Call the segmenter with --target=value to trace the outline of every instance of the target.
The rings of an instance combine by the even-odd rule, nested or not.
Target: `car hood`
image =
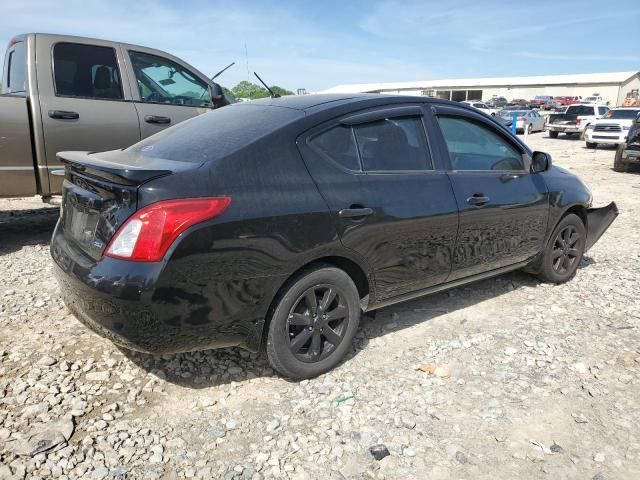
[[[599,119],[594,122],[594,125],[603,125],[610,124],[624,126],[631,126],[635,120],[631,119]]]

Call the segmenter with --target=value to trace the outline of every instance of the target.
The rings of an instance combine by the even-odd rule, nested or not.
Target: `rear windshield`
[[[571,106],[567,108],[566,114],[575,115],[594,115],[594,107],[581,105],[577,105],[579,106]]]
[[[602,118],[611,119],[633,119],[637,118],[640,113],[640,110],[611,110]]]
[[[148,157],[195,163],[202,163],[229,155],[257,139],[274,132],[304,115],[304,111],[272,106],[252,105],[248,102],[223,107],[184,122],[154,135],[126,149],[130,152]]]

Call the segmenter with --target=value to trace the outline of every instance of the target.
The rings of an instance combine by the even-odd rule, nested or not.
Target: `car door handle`
[[[79,119],[79,113],[71,111],[54,110],[50,110],[49,109],[48,114],[50,118],[59,119],[65,119],[72,120]]]
[[[169,124],[171,123],[171,119],[169,117],[152,115],[148,115],[144,117],[144,119],[147,123],[158,124]]]
[[[338,212],[339,216],[345,218],[353,218],[369,216],[373,214],[373,209],[369,208],[351,208],[347,209],[343,209]]]
[[[481,195],[482,194],[476,194],[466,199],[468,200],[465,201],[471,205],[477,206],[481,206],[486,204],[489,203],[490,199],[489,197]]]

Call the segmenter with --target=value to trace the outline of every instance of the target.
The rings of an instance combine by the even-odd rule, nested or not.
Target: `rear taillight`
[[[122,225],[113,237],[105,251],[105,256],[139,262],[156,262],[161,261],[169,248],[179,235],[188,228],[198,223],[215,218],[224,212],[231,202],[231,197],[208,197],[204,198],[193,198],[166,200],[151,204],[139,210]]]
[[[576,119],[576,125],[580,125],[581,123],[581,119]]]

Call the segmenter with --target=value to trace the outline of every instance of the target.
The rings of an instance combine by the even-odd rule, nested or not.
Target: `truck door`
[[[61,192],[62,176],[51,176],[51,170],[61,166],[55,153],[67,150],[103,151],[126,147],[140,140],[140,131],[137,113],[131,99],[131,94],[118,50],[113,43],[95,40],[66,41],[65,37],[38,37],[36,41],[36,59],[41,116],[43,127],[44,146],[49,180],[48,191],[46,185],[42,185],[43,193],[57,194]]]
[[[211,92],[205,76],[177,58],[151,50],[140,47],[123,45],[121,50],[131,72],[130,85],[134,99],[134,105],[138,112],[142,138],[152,135],[168,127],[211,110]]]

